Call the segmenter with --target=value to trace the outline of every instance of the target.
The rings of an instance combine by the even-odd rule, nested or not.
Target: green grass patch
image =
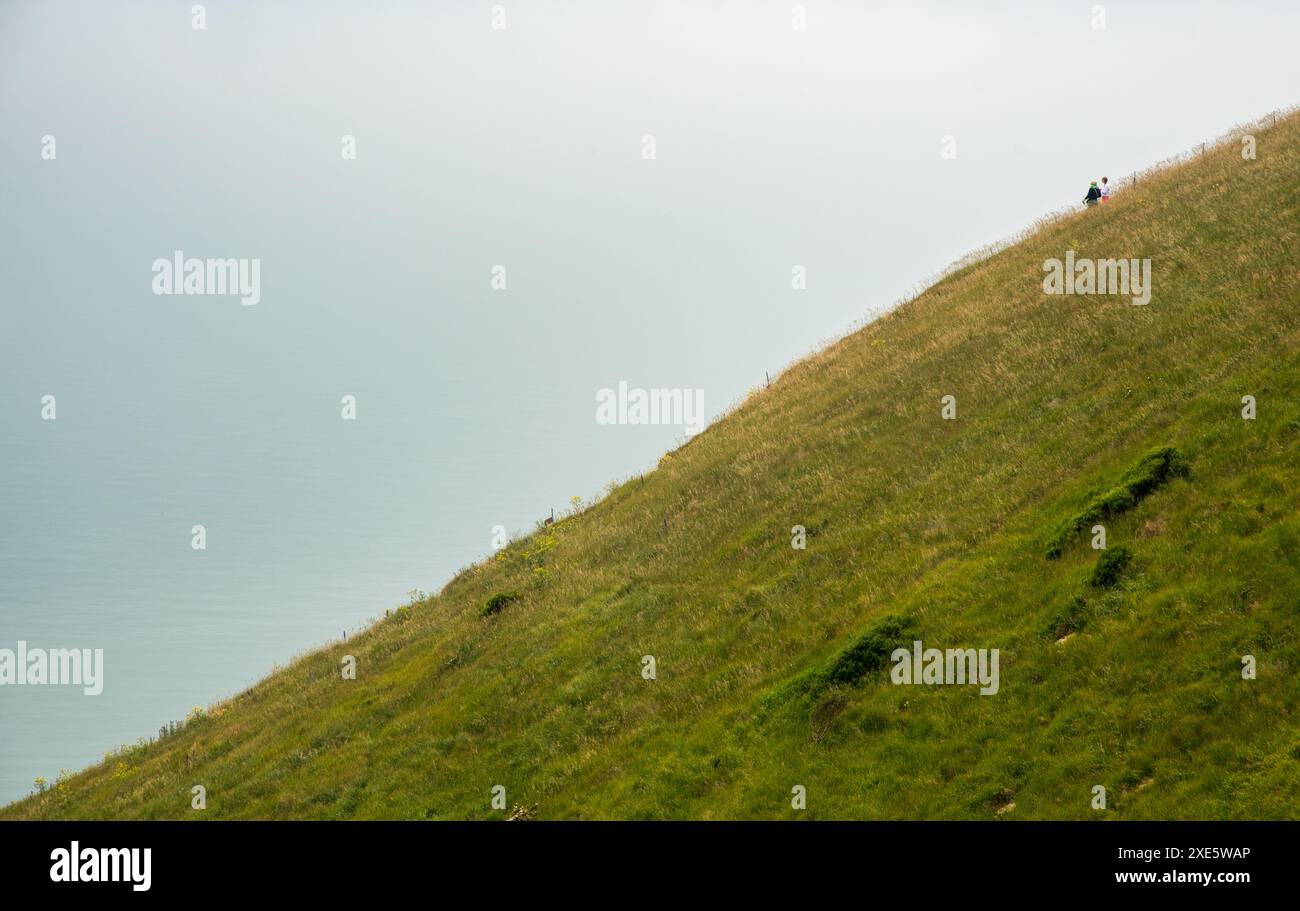
[[[1113,518],[1132,509],[1145,498],[1174,478],[1188,476],[1189,462],[1175,447],[1165,446],[1150,452],[1128,469],[1117,484],[1102,494],[1094,498],[1077,514],[1060,525],[1049,541],[1045,555],[1052,559],[1059,557],[1070,542],[1096,522]]]
[[[1044,628],[1044,634],[1048,639],[1059,640],[1071,634],[1082,631],[1088,623],[1089,607],[1087,601],[1082,597],[1074,597],[1067,606],[1054,614]]]

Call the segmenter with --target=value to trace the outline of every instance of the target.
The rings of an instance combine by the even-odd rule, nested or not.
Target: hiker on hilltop
[[[1107,177],[1103,176],[1101,180],[1100,193],[1100,201],[1103,205],[1108,202],[1112,191]]]
[[[1091,181],[1088,192],[1083,201],[1088,206],[1096,206],[1101,195],[1096,181]]]

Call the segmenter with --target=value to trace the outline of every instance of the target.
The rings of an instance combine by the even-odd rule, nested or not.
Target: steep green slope
[[[160,741],[138,746],[0,813],[4,817],[301,817],[502,818],[517,810],[541,818],[1281,817],[1300,813],[1300,361],[1300,117],[1258,133],[1258,159],[1246,161],[1232,143],[1154,177],[1102,207],[1051,223],[1022,243],[948,277],[923,295],[796,366],[643,477],[615,487],[600,504],[528,537],[356,639],[317,651]],[[916,637],[933,647],[1000,648],[1000,692],[986,697],[970,686],[900,686],[890,683],[887,651]],[[1124,297],[1044,295],[1044,260],[1077,256],[1151,258],[1154,294],[1145,308]],[[1109,585],[1093,585],[1099,553],[1088,545],[1094,522],[1106,525],[1110,553],[1127,548]],[[208,809],[190,810],[191,786],[207,787]],[[509,811],[490,808],[492,786],[506,787]],[[341,679],[343,655],[357,656],[357,680]],[[1256,397],[1258,418],[1242,420],[1242,396]],[[791,547],[793,525],[807,527],[807,549]],[[807,788],[807,810],[791,808],[793,786]],[[1092,809],[1094,785],[1107,788],[1107,810]],[[1257,678],[1242,679],[1242,656],[1255,656]],[[658,679],[642,678],[644,655],[655,656]],[[940,400],[955,396],[956,419],[942,419]]]

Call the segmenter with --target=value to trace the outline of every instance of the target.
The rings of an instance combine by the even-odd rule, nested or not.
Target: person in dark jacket
[[[1092,181],[1088,192],[1083,201],[1087,206],[1096,206],[1101,196],[1101,194],[1096,181]]]

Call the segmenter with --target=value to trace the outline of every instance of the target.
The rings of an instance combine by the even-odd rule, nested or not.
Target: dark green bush
[[[855,683],[868,674],[885,666],[891,653],[897,648],[910,645],[912,638],[909,619],[900,617],[889,617],[883,619],[849,645],[832,662],[825,672],[825,680],[828,685],[849,685]]]
[[[1046,555],[1050,560],[1059,557],[1068,543],[1081,531],[1088,528],[1097,521],[1111,518],[1134,508],[1139,502],[1173,478],[1188,475],[1189,467],[1186,459],[1175,447],[1162,447],[1149,453],[1126,471],[1116,486],[1092,499],[1078,514],[1061,524],[1048,543]]]
[[[908,647],[915,638],[912,618],[905,616],[890,616],[879,621],[832,659],[827,666],[807,668],[775,687],[759,703],[758,719],[762,721],[780,706],[791,702],[817,699],[829,686],[855,684],[868,674],[883,668],[896,648]]]
[[[1046,636],[1054,640],[1058,640],[1069,634],[1080,631],[1085,627],[1087,620],[1087,601],[1081,597],[1075,597],[1070,605],[1058,612],[1049,622],[1044,631]]]
[[[507,606],[519,600],[520,596],[516,593],[512,592],[497,593],[488,599],[481,610],[480,615],[484,617],[490,616],[500,612]]]
[[[1131,561],[1133,554],[1125,545],[1119,545],[1102,551],[1094,568],[1090,581],[1091,586],[1102,588],[1113,586],[1118,580],[1119,576]]]

